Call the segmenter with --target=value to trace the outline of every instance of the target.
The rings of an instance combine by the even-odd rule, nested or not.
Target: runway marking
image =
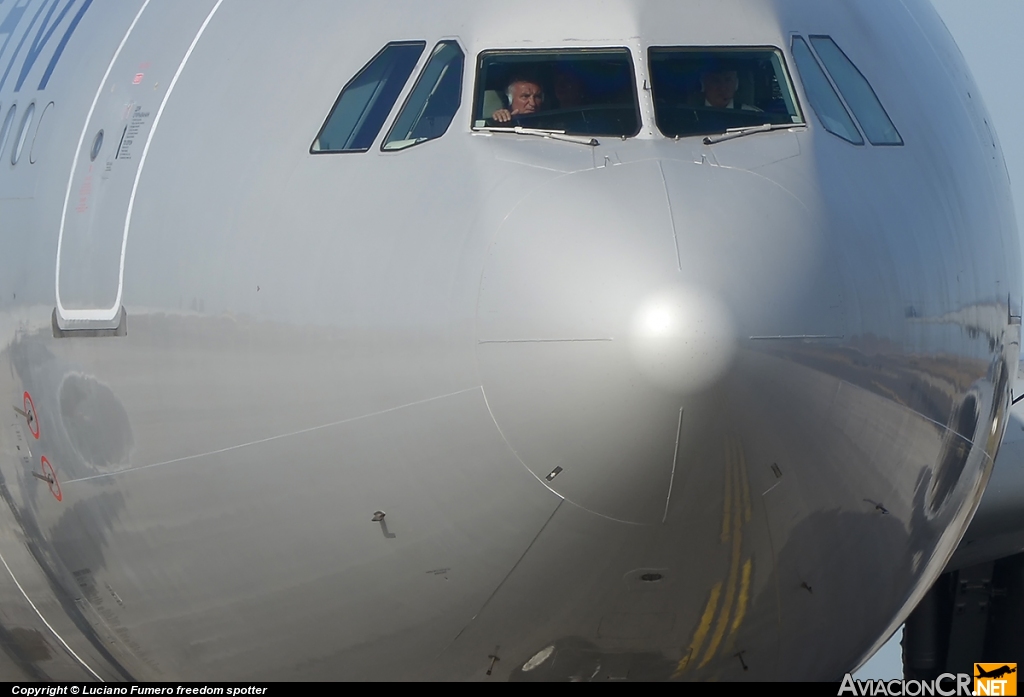
[[[680,660],[673,677],[679,677],[689,666],[693,659],[699,652],[710,629],[717,607],[723,584],[719,582],[712,589],[702,617],[693,637],[686,656]]]
[[[678,678],[689,669],[697,658],[714,623],[714,629],[698,668],[703,668],[713,659],[727,635],[731,646],[732,639],[743,623],[749,606],[753,567],[753,559],[749,557],[741,564],[742,556],[743,526],[751,520],[752,515],[749,485],[742,441],[737,437],[731,436],[726,439],[725,450],[723,515],[721,542],[731,544],[729,573],[723,587],[722,581],[716,584],[696,630],[686,655],[680,660],[673,677]]]
[[[66,481],[65,486],[76,483],[105,478],[127,473],[134,472],[197,459],[266,443],[282,439],[305,434],[408,408],[482,389],[479,385],[463,390],[401,405],[362,415],[294,431],[202,453],[120,470]]]
[[[742,545],[742,513],[740,497],[739,469],[734,461],[729,473],[736,479],[734,495],[735,499],[734,514],[734,521],[735,529],[732,538],[732,555],[726,588],[725,601],[714,633],[703,660],[698,667],[702,667],[709,663],[714,656],[724,636],[729,623],[731,608],[736,595]]]
[[[749,601],[749,593],[752,574],[753,560],[748,558],[743,567],[740,591],[735,618],[730,633],[731,636],[738,630],[741,625],[745,615]]]

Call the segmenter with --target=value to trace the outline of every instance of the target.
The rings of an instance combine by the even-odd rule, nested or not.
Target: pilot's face
[[[584,100],[584,87],[582,82],[579,78],[572,74],[563,72],[558,72],[554,78],[554,92],[560,107],[565,108],[578,106],[582,104]]]
[[[513,113],[520,114],[528,114],[537,112],[542,107],[544,100],[544,95],[542,89],[538,84],[526,81],[521,81],[512,84],[512,96],[510,109]]]
[[[705,98],[712,107],[725,108],[733,100],[739,85],[737,72],[733,70],[725,70],[705,74],[702,79]]]

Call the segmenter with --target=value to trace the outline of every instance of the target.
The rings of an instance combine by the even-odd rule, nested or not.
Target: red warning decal
[[[24,394],[24,414],[28,424],[29,429],[36,440],[40,439],[40,433],[38,420],[34,403],[30,394],[26,391]]]
[[[48,482],[50,492],[55,497],[57,501],[62,501],[62,495],[59,483],[55,471],[46,457],[42,455],[41,460],[41,467],[44,477],[44,481]]]

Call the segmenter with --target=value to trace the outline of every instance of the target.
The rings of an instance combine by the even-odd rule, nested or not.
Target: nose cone
[[[478,354],[485,392],[496,423],[524,465],[570,501],[609,518],[640,523],[661,523],[671,508],[670,481],[685,487],[682,470],[695,465],[687,454],[699,450],[700,422],[729,415],[720,389],[735,377],[751,335],[807,332],[806,315],[794,299],[808,296],[801,278],[816,250],[817,232],[805,207],[771,180],[748,172],[678,161],[645,161],[565,175],[520,202],[503,221],[490,251],[481,286],[478,315]]]
[[[640,302],[630,322],[627,337],[636,368],[653,385],[684,395],[693,394],[712,386],[726,374],[735,355],[737,334],[729,309],[712,291],[675,286],[652,294]]]

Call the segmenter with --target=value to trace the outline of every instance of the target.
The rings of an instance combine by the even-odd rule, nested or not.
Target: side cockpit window
[[[459,108],[461,100],[461,87],[464,64],[464,54],[456,42],[444,41],[436,46],[416,84],[397,118],[382,147],[384,151],[401,150],[444,135]]]
[[[853,144],[862,145],[864,141],[821,67],[818,64],[805,41],[799,37],[794,37],[792,46],[793,56],[803,84],[804,90],[812,108],[819,118],[827,131]]]
[[[827,36],[810,36],[810,45],[801,37],[795,36],[792,43],[793,54],[809,100],[826,130],[856,145],[864,145],[862,133],[872,145],[903,145],[903,140],[866,78],[832,39]]]
[[[640,115],[631,56],[628,50],[623,48],[547,51],[520,50],[484,52],[479,59],[474,108],[474,128],[492,130],[534,129],[571,135],[630,137],[640,131]]]
[[[311,148],[310,153],[365,152],[371,147],[418,61],[425,47],[425,42],[389,43],[343,88],[331,112]]]
[[[902,145],[903,141],[868,81],[833,40],[827,36],[810,36],[812,46],[859,123],[869,142],[874,145]]]
[[[766,126],[784,127],[804,124],[780,50],[772,48],[731,48],[652,47],[648,55],[657,126],[668,137],[718,134],[733,129]]]

